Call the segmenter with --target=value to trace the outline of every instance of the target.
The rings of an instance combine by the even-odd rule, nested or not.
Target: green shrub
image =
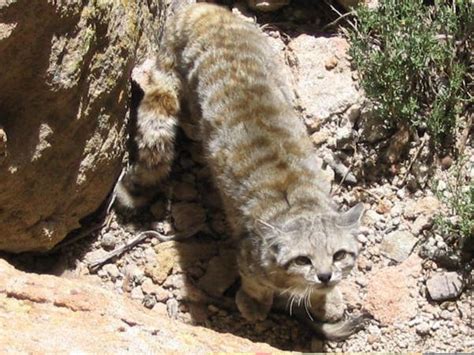
[[[444,145],[452,141],[459,114],[463,113],[472,99],[468,88],[473,75],[469,71],[469,65],[474,12],[470,0],[435,1],[433,5],[424,5],[422,0],[401,1],[397,0],[383,0],[378,7],[372,10],[362,6],[356,10],[356,25],[350,33],[351,47],[350,53],[361,77],[361,83],[369,99],[373,100],[379,116],[387,125],[394,127],[407,123],[409,127],[426,129],[436,143]]]
[[[472,164],[467,158],[459,160],[449,171],[450,180],[444,181],[445,187],[441,192],[439,189],[440,180],[436,182],[434,188],[439,198],[448,208],[448,214],[452,217],[448,217],[440,213],[435,219],[435,226],[438,233],[448,238],[450,243],[469,249],[474,248],[474,183],[471,179],[469,169],[473,169]],[[474,252],[474,250],[469,251]]]

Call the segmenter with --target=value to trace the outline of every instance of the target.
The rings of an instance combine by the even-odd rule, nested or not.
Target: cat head
[[[356,235],[364,209],[363,204],[358,204],[346,212],[317,215],[301,215],[271,224],[259,221],[258,233],[264,234],[262,239],[266,245],[265,252],[261,254],[261,261],[274,285],[281,289],[305,290],[309,287],[323,293],[328,291],[349,274],[355,264],[359,249]]]

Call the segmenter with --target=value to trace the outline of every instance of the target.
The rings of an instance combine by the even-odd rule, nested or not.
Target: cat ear
[[[359,203],[354,206],[347,211],[340,214],[339,215],[336,222],[338,226],[350,229],[356,229],[359,227],[361,219],[365,210],[363,203]]]

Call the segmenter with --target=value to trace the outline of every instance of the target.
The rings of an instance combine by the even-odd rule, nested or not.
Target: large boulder
[[[225,352],[272,353],[278,350],[265,344],[254,343],[249,340],[228,334],[221,334],[205,328],[186,325],[170,319],[165,315],[141,307],[126,298],[83,281],[63,279],[54,276],[29,274],[16,270],[10,265],[0,258],[0,353],[90,353],[103,354],[128,352],[132,354],[145,353],[155,354],[168,353],[210,353]]]
[[[148,1],[144,0],[116,1],[75,0],[71,1],[35,0],[0,0],[0,55],[2,66],[0,83],[0,250],[15,252],[48,250],[64,238],[69,231],[80,226],[80,220],[98,208],[112,188],[119,173],[125,144],[127,116],[129,101],[129,75],[138,53],[144,53],[156,43],[159,28],[163,21],[163,1]]]

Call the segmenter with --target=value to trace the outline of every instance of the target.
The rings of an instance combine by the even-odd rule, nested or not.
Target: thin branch
[[[349,16],[354,15],[355,15],[355,11],[351,11],[341,15],[333,21],[329,23],[324,26],[323,26],[321,30],[324,31],[328,28],[329,28],[337,24],[343,19],[344,19]]]

